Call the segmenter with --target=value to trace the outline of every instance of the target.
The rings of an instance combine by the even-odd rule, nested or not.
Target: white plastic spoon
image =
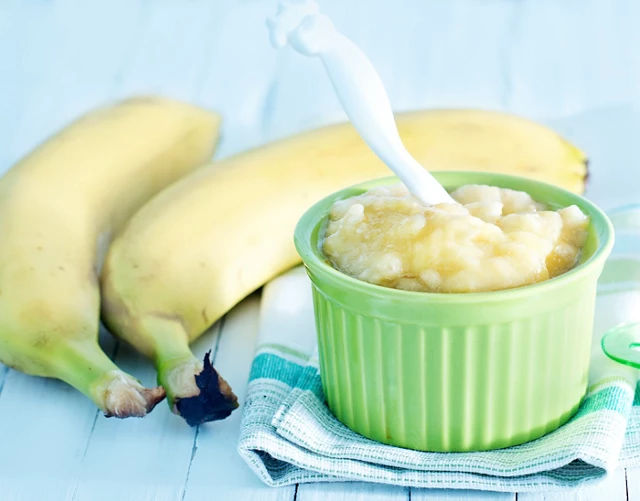
[[[319,13],[317,4],[312,0],[286,0],[280,3],[276,16],[267,21],[273,46],[280,49],[288,43],[297,51],[304,55],[320,57],[332,82],[337,95],[349,119],[366,143],[401,180],[413,195],[425,204],[457,203],[424,167],[415,160],[403,145],[396,126],[390,103],[381,80],[368,58],[352,41],[337,31],[329,18]]]

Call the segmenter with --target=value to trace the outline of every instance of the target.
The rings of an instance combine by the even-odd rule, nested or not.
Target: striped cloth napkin
[[[343,425],[331,414],[324,401],[318,368],[310,285],[302,268],[295,269],[268,283],[263,293],[260,330],[257,351],[251,370],[238,448],[240,455],[266,484],[276,486],[305,482],[357,480],[418,487],[474,489],[497,491],[526,491],[575,486],[601,478],[616,467],[640,465],[640,371],[610,361],[600,349],[600,339],[604,331],[622,322],[640,321],[640,205],[616,210],[610,214],[616,228],[617,243],[599,283],[588,394],[576,415],[561,428],[539,439],[519,446],[493,451],[465,453],[429,453],[394,447],[363,438]]]

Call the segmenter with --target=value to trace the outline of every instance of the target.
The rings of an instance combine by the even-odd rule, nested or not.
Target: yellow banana
[[[341,124],[302,134],[228,159],[212,166],[203,168],[182,179],[153,198],[133,217],[111,246],[102,275],[103,315],[110,329],[155,361],[161,384],[165,387],[170,405],[192,424],[215,417],[215,405],[225,393],[209,381],[208,389],[216,394],[212,398],[192,376],[203,368],[189,351],[188,344],[244,297],[270,279],[298,262],[292,239],[295,224],[305,209],[320,198],[343,187],[390,173],[365,145],[349,125]],[[433,169],[471,169],[514,173],[545,180],[575,191],[583,190],[586,171],[585,155],[549,129],[514,116],[480,111],[443,111],[404,113],[398,116],[399,129],[406,146],[423,165]],[[197,398],[210,399],[198,406]]]
[[[0,183],[0,361],[25,373],[62,379],[90,397],[106,414],[121,417],[145,415],[164,395],[163,388],[146,389],[132,377],[118,369],[98,346],[99,304],[98,271],[101,247],[135,210],[158,191],[210,158],[218,135],[219,116],[182,103],[156,98],[138,98],[84,116],[44,143],[10,169]]]

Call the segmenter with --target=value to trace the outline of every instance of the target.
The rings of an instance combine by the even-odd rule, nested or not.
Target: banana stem
[[[141,417],[151,411],[156,404],[164,398],[164,390],[160,387],[148,389],[142,386],[136,379],[122,371],[113,363],[94,341],[86,341],[77,343],[67,342],[52,349],[57,353],[50,359],[55,361],[54,369],[58,377],[73,386],[86,395],[109,417],[113,416],[121,418],[134,416]]]
[[[181,324],[171,319],[154,317],[147,320],[146,328],[153,339],[154,352],[153,357],[157,372],[157,381],[166,391],[168,404],[173,412],[178,413],[176,406],[176,399],[198,395],[199,391],[194,376],[202,370],[202,363],[193,354],[189,348],[187,336]]]

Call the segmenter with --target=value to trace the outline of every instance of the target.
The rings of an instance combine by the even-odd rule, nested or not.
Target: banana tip
[[[116,374],[114,378],[109,383],[105,391],[105,404],[104,413],[106,417],[115,417],[119,418],[136,417],[142,417],[149,413],[159,402],[165,398],[165,391],[163,387],[146,388],[129,376],[124,374]]]
[[[176,399],[175,406],[178,412],[190,426],[195,426],[205,422],[224,419],[230,415],[232,411],[238,407],[238,400],[228,384],[218,373],[210,362],[210,351],[204,355],[202,371],[195,375],[195,381],[200,393],[194,396]]]

